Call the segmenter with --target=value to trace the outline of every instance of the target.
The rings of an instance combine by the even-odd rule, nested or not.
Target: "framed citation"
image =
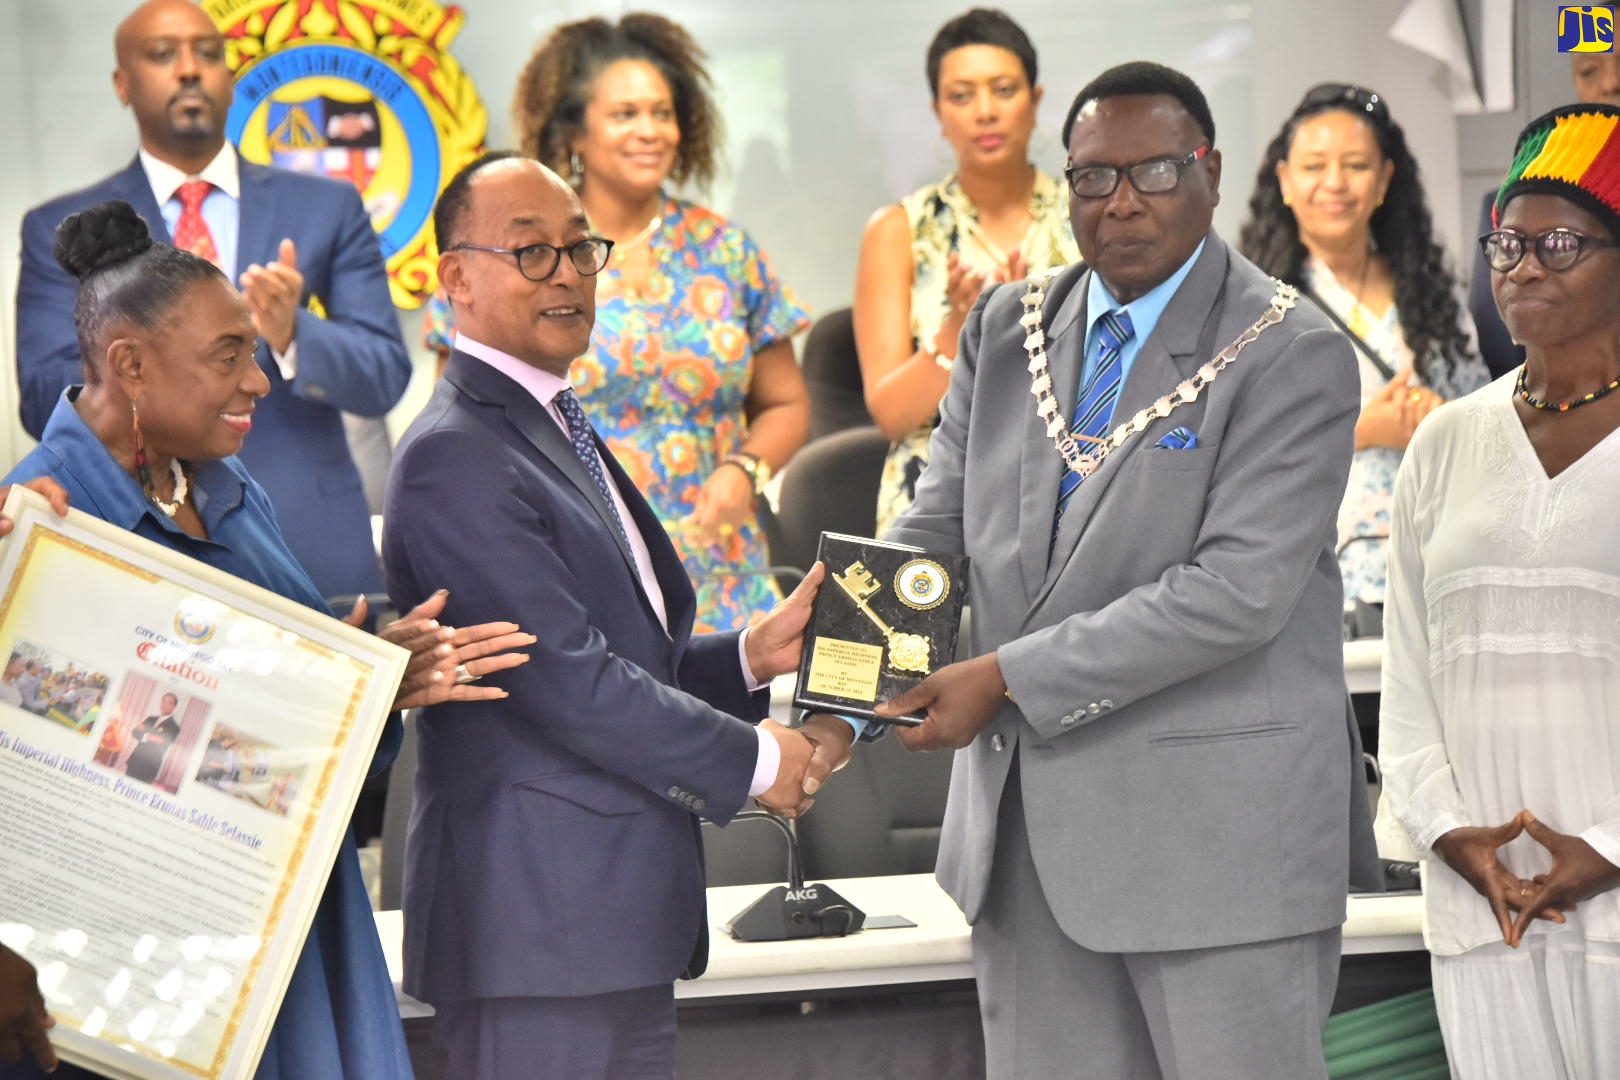
[[[51,1034],[61,1058],[120,1079],[251,1078],[278,1012],[407,661],[405,650],[80,512],[58,518],[39,495],[14,486],[4,510],[16,526],[0,543],[0,877],[0,940],[33,963],[56,1025]]]
[[[816,557],[826,566],[826,577],[816,597],[805,641],[794,699],[797,707],[864,717],[886,723],[920,724],[922,716],[879,717],[874,706],[899,694],[954,659],[961,614],[966,597],[968,558],[858,537],[823,532]]]

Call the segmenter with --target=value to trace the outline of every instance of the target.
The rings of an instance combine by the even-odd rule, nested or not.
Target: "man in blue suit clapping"
[[[240,159],[224,135],[233,89],[222,36],[205,11],[187,0],[148,0],[127,17],[117,30],[114,86],[121,102],[133,111],[141,136],[140,152],[127,168],[87,188],[56,198],[24,217],[17,299],[17,365],[23,426],[37,439],[65,386],[80,381],[80,351],[74,324],[75,285],[51,253],[55,228],[68,214],[111,199],[125,199],[145,217],[155,237],[209,258],[241,286],[262,338],[257,359],[272,381],[240,456],[270,496],[289,547],[326,596],[381,590],[381,583],[360,476],[346,441],[341,412],[380,417],[400,399],[411,375],[411,363],[398,327],[377,237],[355,188],[335,180],[260,166]],[[309,310],[313,299],[324,315]]]

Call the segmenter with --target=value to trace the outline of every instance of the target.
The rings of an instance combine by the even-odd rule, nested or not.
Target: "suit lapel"
[[[1110,424],[1110,431],[1172,390],[1211,357],[1198,355],[1198,346],[1206,325],[1217,314],[1212,310],[1229,265],[1226,245],[1211,232],[1206,239],[1204,250],[1166,308],[1139,352],[1123,385]],[[1138,433],[1110,455],[1103,465],[1079,486],[1068,504],[1052,547],[1050,562],[1035,605],[1040,604],[1064,572],[1080,538],[1114,477],[1129,465],[1130,457],[1144,445],[1144,433]]]
[[[558,424],[544,407],[528,392],[488,365],[463,353],[454,352],[443,376],[465,394],[476,400],[502,407],[513,425],[534,447],[552,463],[589,502],[614,541],[632,574],[640,581],[634,558],[616,523],[616,516]],[[609,463],[613,459],[598,442],[598,451]],[[621,482],[621,495],[626,489]]]
[[[113,193],[128,202],[147,223],[154,238],[164,243],[172,243],[172,238],[153,194],[151,185],[138,156],[132,164],[116,176]]]
[[[271,169],[239,159],[239,174],[240,190],[238,238],[235,267],[228,271],[233,282],[239,279],[243,268],[254,263],[264,264],[277,259],[280,237],[274,235],[274,223],[281,218],[277,203],[277,187],[272,181]]]
[[[1012,375],[1026,385],[1021,400],[1026,408],[1020,466],[1019,554],[1027,595],[1034,596],[1046,575],[1058,489],[1064,468],[1062,457],[1046,431],[1027,390],[1027,376]],[[1049,285],[1046,310],[1054,312],[1045,322],[1046,350],[1056,398],[1066,419],[1070,418],[1077,395],[1085,342],[1085,299],[1090,278],[1084,271],[1061,276]],[[1017,327],[1017,354],[1025,357],[1023,327]]]

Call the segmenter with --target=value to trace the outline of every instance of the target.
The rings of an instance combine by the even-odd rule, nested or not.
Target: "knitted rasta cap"
[[[1560,107],[1531,122],[1518,137],[1514,158],[1496,198],[1492,221],[1499,227],[1508,201],[1521,194],[1542,193],[1562,196],[1590,211],[1604,223],[1613,237],[1620,239],[1620,107],[1603,104],[1583,104]]]

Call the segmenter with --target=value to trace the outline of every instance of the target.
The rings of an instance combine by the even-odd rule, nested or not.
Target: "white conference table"
[[[863,931],[845,938],[819,938],[772,942],[739,942],[723,930],[723,925],[767,890],[765,885],[717,887],[708,890],[711,942],[708,970],[700,980],[676,982],[678,1000],[696,1002],[802,994],[809,999],[830,991],[972,980],[970,932],[959,910],[929,874],[833,880],[827,884],[868,915],[901,915],[918,924],[914,927]],[[1342,951],[1346,955],[1422,951],[1420,895],[1415,894],[1348,896]],[[400,993],[402,916],[398,910],[374,913],[404,1019],[431,1016],[432,1008]]]

